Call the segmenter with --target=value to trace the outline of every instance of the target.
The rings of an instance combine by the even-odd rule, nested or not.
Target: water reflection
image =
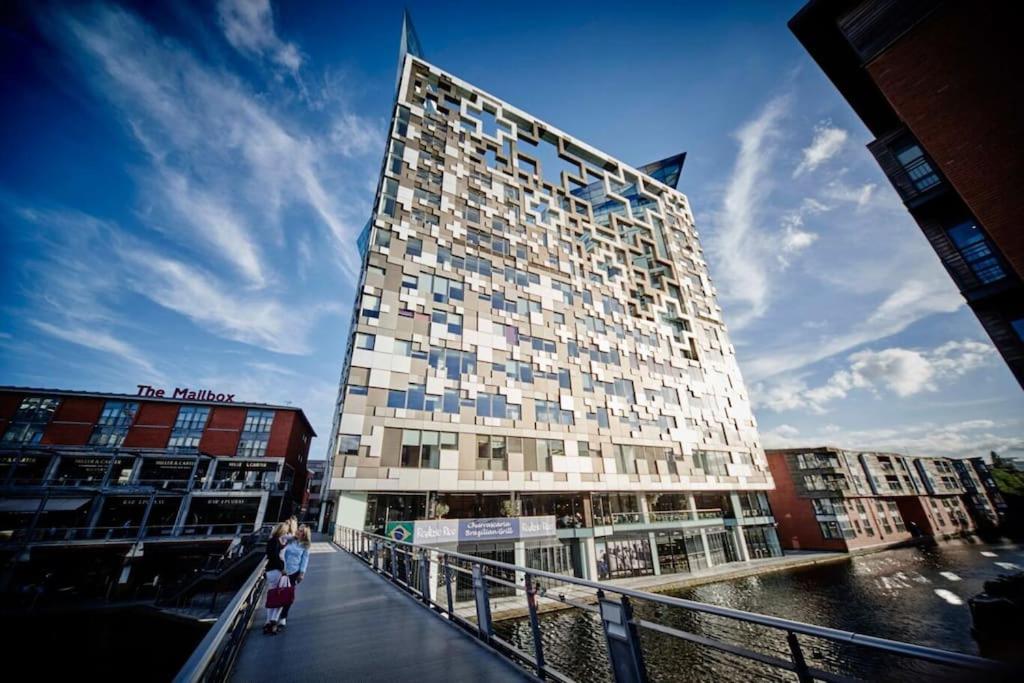
[[[671,593],[679,597],[856,632],[978,655],[978,647],[971,635],[967,599],[981,591],[983,582],[1005,571],[1004,564],[1024,565],[1024,551],[1013,545],[992,546],[955,541],[938,547],[900,549],[854,558],[849,561],[710,584]],[[790,674],[648,630],[641,629],[645,657],[652,681],[729,680],[793,680]],[[547,662],[577,680],[611,681],[600,622],[591,614],[575,610],[543,615],[543,642]],[[906,680],[922,677],[949,679],[957,672],[892,656],[867,653],[858,647],[801,637],[809,666],[868,680]],[[638,617],[790,659],[784,635],[771,629],[642,602],[634,604]],[[528,624],[518,621],[497,623],[499,633],[530,652],[532,645]]]

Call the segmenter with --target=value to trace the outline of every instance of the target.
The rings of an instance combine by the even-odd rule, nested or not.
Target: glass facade
[[[167,447],[188,451],[198,450],[199,444],[208,419],[210,414],[210,408],[197,406],[182,406],[179,411],[169,442]]]
[[[89,443],[93,445],[109,447],[117,447],[121,446],[127,434],[128,430],[133,423],[139,407],[138,402],[124,401],[107,401],[91,437]]]
[[[0,440],[4,444],[36,444],[40,442],[46,428],[60,404],[60,399],[45,397],[26,397],[21,402],[8,427]]]

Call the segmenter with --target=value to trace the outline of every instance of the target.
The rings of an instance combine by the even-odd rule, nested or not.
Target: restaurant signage
[[[174,399],[221,402],[234,403],[235,394],[217,393],[208,389],[195,390],[187,387],[176,387],[170,397]],[[137,387],[137,396],[148,398],[167,398],[167,392],[161,388],[157,388],[147,385],[139,384]]]
[[[421,520],[413,522],[389,522],[386,527],[386,535],[393,538],[391,530],[399,525],[413,524],[411,538],[400,539],[426,545],[463,542],[512,541],[527,538],[552,537],[556,535],[556,521],[554,516],[536,516],[538,517],[465,519],[447,520]]]

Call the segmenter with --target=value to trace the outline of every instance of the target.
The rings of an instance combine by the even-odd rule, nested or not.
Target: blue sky
[[[3,92],[0,169],[1,276],[5,293],[0,315],[0,383],[132,392],[138,383],[212,388],[244,399],[301,405],[321,435],[313,453],[325,453],[353,294],[356,235],[370,213],[394,86],[402,4],[224,0],[216,3],[38,3],[10,16],[0,40]],[[639,165],[684,150],[689,154],[679,185],[693,206],[711,270],[767,446],[828,443],[927,454],[1024,453],[1024,396],[864,147],[871,137],[785,27],[801,3],[522,3],[409,3],[428,60],[627,162]]]

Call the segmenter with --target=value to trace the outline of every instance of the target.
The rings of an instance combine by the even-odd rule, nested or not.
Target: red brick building
[[[1019,188],[1024,184],[1024,93],[1019,74],[1024,73],[1024,57],[1016,43],[1017,3],[926,0],[812,0],[789,23],[790,28],[876,138],[868,146],[1017,379],[1024,387],[1024,231],[1020,223],[1024,200]]]
[[[140,386],[137,394],[114,394],[0,386],[0,450],[11,452],[15,450],[65,453],[65,464],[70,458],[67,453],[95,451],[177,456],[207,456],[221,463],[222,474],[228,468],[253,471],[244,461],[254,459],[281,459],[281,481],[288,482],[289,496],[282,508],[297,514],[305,498],[308,455],[314,432],[302,410],[294,407],[238,402],[230,395],[178,390],[178,396],[202,396],[205,400],[165,397],[163,391]],[[215,463],[207,476],[214,477]]]
[[[968,495],[950,459],[945,458],[912,458],[895,453],[853,452],[827,446],[765,451],[776,487],[767,494],[777,522],[780,541],[783,548],[850,551],[902,543],[918,535],[941,539],[972,532],[976,529],[963,500]]]
[[[905,542],[913,537],[903,518],[897,495],[877,495],[869,482],[862,463],[856,454],[830,447],[770,450],[766,453],[776,488],[768,492],[769,501],[775,517],[781,545],[787,549],[829,550],[844,552]]]

